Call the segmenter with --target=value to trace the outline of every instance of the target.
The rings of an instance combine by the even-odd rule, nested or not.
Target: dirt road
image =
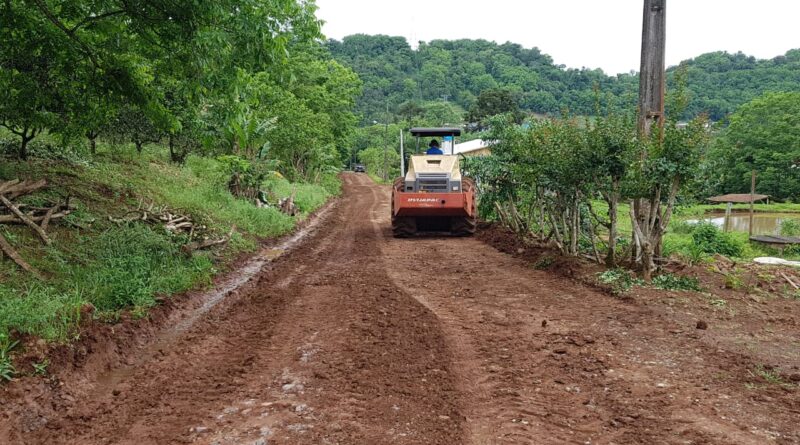
[[[125,363],[74,378],[66,373],[46,384],[31,385],[10,395],[0,421],[0,443],[41,444],[454,444],[729,444],[800,443],[800,396],[790,387],[745,388],[755,360],[747,350],[716,342],[681,318],[645,305],[623,301],[547,272],[542,272],[475,239],[421,238],[401,241],[391,238],[388,223],[388,188],[374,185],[365,175],[345,175],[345,194],[303,242],[258,272],[252,282],[198,316],[184,315],[194,323],[171,322],[126,355]]]

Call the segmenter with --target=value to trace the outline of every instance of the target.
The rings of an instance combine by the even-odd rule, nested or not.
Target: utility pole
[[[640,78],[638,126],[639,134],[644,137],[650,137],[654,124],[657,128],[659,137],[663,137],[665,92],[666,86],[665,63],[666,21],[666,0],[644,0]]]
[[[405,168],[404,147],[404,131],[401,127],[400,132],[400,155],[401,159],[400,176],[403,177],[405,176]]]
[[[388,151],[388,131],[389,109],[389,105],[387,101],[386,106],[385,123],[384,140],[383,173],[383,180],[385,183],[388,179],[388,157],[387,159]]]
[[[665,57],[666,27],[666,0],[644,0],[638,114],[638,132],[640,137],[644,139],[650,138],[655,128],[659,141],[663,141],[665,92],[666,88]],[[652,229],[651,215],[655,209],[651,209],[649,199],[640,198],[633,201],[633,221],[635,246],[632,250],[633,260],[637,262],[641,261],[644,280],[650,282],[655,258],[661,255],[662,239],[661,230]],[[645,161],[646,153],[643,151],[641,157]],[[660,226],[661,220],[655,222]],[[660,203],[655,202],[656,207]]]
[[[751,173],[751,191],[750,196],[749,229],[749,236],[752,237],[754,228],[754,199],[756,183],[756,171],[754,168]]]

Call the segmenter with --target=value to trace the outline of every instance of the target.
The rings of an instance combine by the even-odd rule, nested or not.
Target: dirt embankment
[[[142,346],[129,346],[110,370],[80,367],[48,380],[29,380],[11,385],[1,396],[4,409],[0,422],[0,442],[31,444],[158,444],[181,443],[220,444],[439,444],[566,443],[727,444],[800,443],[796,422],[800,408],[797,384],[787,381],[792,373],[776,375],[769,369],[797,370],[799,332],[790,320],[797,319],[800,303],[791,300],[749,304],[727,297],[730,313],[716,310],[705,295],[692,293],[641,293],[622,300],[549,271],[536,270],[529,261],[503,253],[477,239],[427,238],[392,240],[388,223],[388,188],[374,185],[365,175],[346,175],[344,198],[323,220],[323,225],[293,250],[262,269],[251,282],[177,331],[155,327]],[[695,329],[698,317],[708,321],[708,330]],[[758,345],[776,343],[766,355]],[[86,351],[90,357],[109,351]]]

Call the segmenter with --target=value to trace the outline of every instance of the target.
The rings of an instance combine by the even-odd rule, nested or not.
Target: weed
[[[693,277],[673,275],[673,274],[666,273],[655,277],[652,281],[652,286],[658,289],[669,290],[700,291],[702,290],[699,282],[697,278]]]
[[[552,265],[554,264],[555,260],[553,257],[549,256],[545,256],[540,258],[533,264],[534,269],[539,270],[543,270],[547,269]]]
[[[691,244],[685,253],[686,258],[690,266],[700,264],[709,261],[710,255],[697,245]]]
[[[712,298],[709,300],[709,304],[714,307],[719,308],[723,308],[727,305],[727,301],[725,299],[717,298]]]
[[[598,273],[598,278],[601,283],[610,285],[614,294],[621,294],[626,292],[636,285],[644,285],[643,281],[635,277],[627,270],[617,268],[608,270],[599,274]]]
[[[670,225],[670,231],[677,234],[691,234],[697,226],[697,223],[692,223],[685,221],[676,221]]]
[[[10,381],[16,373],[11,357],[11,352],[17,345],[19,341],[11,341],[7,334],[0,333],[0,381]]]
[[[787,383],[781,376],[778,372],[772,369],[768,369],[762,365],[757,365],[755,371],[755,373],[751,372],[751,375],[758,377],[762,379],[766,382],[770,384],[781,385],[786,385]]]
[[[787,218],[781,221],[780,226],[780,231],[781,235],[786,236],[796,236],[800,235],[800,220]]]
[[[768,272],[757,271],[757,276],[760,281],[768,282],[771,282],[775,280],[776,276],[775,275]]]
[[[104,310],[95,312],[94,319],[100,322],[104,323],[113,324],[118,323],[121,318],[122,318],[123,312],[122,310]]]
[[[146,318],[149,312],[149,308],[145,306],[134,306],[131,310],[131,316],[135,319],[141,319]]]
[[[731,257],[741,257],[745,248],[745,243],[728,233],[720,231],[715,225],[708,223],[699,223],[692,232],[692,240],[694,245],[707,254],[720,254]]]
[[[742,269],[736,268],[730,272],[725,274],[725,287],[729,289],[736,290],[741,289],[744,285],[744,280],[742,274]]]
[[[33,363],[32,365],[34,369],[34,375],[40,376],[44,376],[47,375],[47,369],[49,365],[49,359],[45,358],[42,362],[38,363]]]

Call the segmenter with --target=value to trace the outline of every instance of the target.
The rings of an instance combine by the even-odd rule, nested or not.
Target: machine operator
[[[440,149],[440,145],[438,141],[434,138],[430,143],[428,149],[426,153],[428,155],[443,155],[443,151]]]

